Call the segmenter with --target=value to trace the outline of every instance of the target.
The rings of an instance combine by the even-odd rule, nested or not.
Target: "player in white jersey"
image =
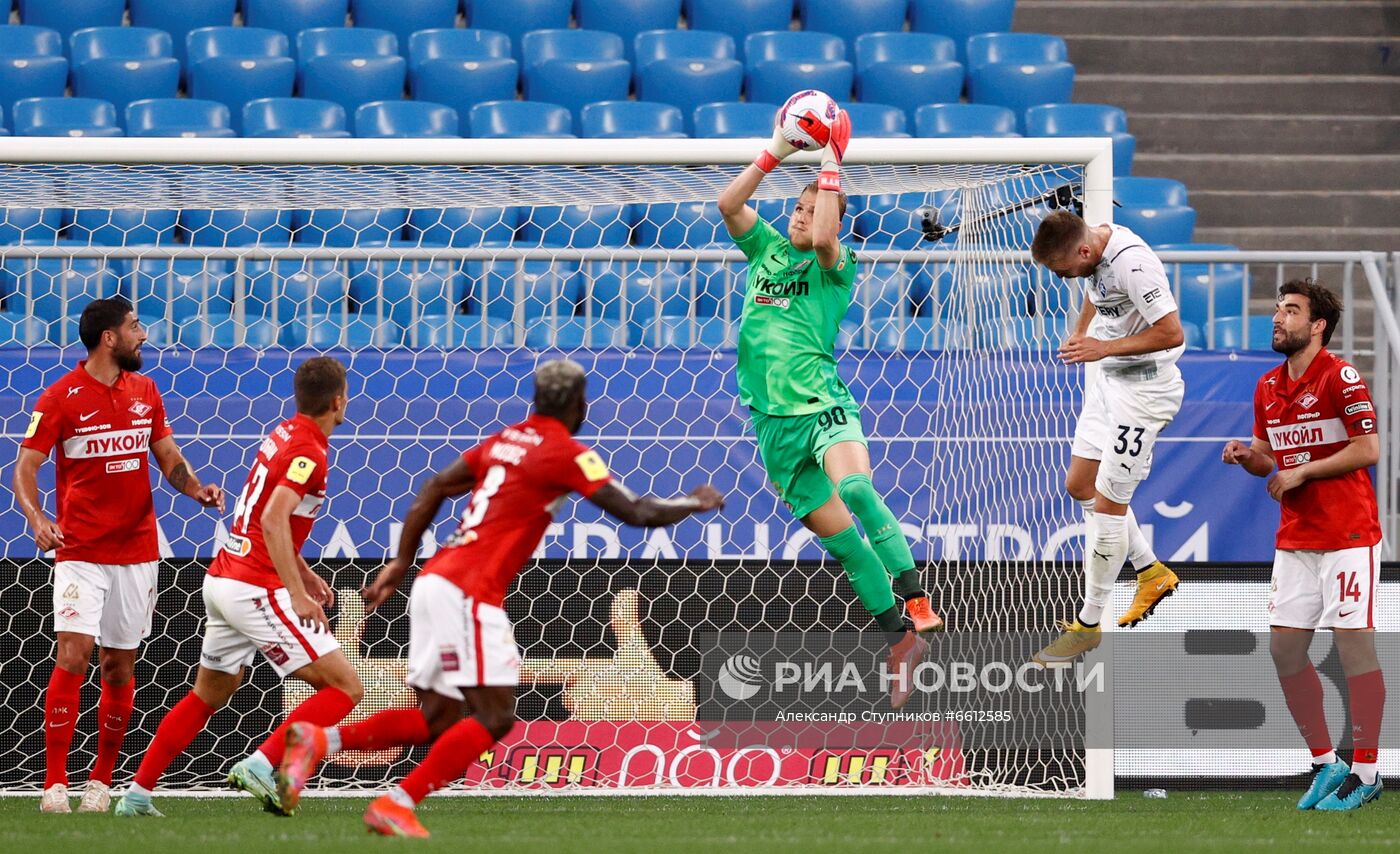
[[[1119,626],[1135,626],[1178,586],[1178,577],[1155,557],[1129,506],[1135,489],[1150,473],[1154,442],[1179,411],[1185,387],[1176,363],[1185,345],[1177,306],[1162,264],[1140,236],[1119,225],[1092,226],[1070,211],[1055,211],[1040,224],[1032,248],[1034,260],[1061,278],[1085,278],[1085,297],[1075,329],[1062,346],[1059,355],[1066,364],[1086,364],[1084,401],[1074,438],[1065,489],[1085,510],[1085,588],[1082,606],[1075,620],[1062,623],[1063,634],[1033,658],[1045,667],[1067,664],[1100,644],[1099,621],[1123,564],[1130,559],[1138,573],[1134,602],[1119,620]]]

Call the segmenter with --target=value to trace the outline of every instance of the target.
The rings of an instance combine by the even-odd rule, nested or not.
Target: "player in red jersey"
[[[1375,407],[1359,371],[1325,349],[1340,319],[1340,303],[1329,290],[1310,279],[1283,284],[1274,318],[1273,349],[1287,356],[1285,363],[1262,377],[1256,389],[1254,434],[1250,446],[1232,440],[1223,451],[1224,463],[1240,465],[1256,477],[1269,477],[1268,493],[1282,505],[1269,605],[1272,655],[1288,706],[1313,757],[1312,782],[1298,804],[1300,809],[1350,810],[1380,797],[1382,785],[1375,765],[1386,691],[1374,640],[1374,609],[1379,573],[1381,532],[1376,497],[1367,468],[1378,461],[1380,448]],[[1315,629],[1331,629],[1348,680],[1354,749],[1351,768],[1337,757],[1327,729],[1321,683],[1307,653]]]
[[[147,456],[152,453],[167,483],[203,506],[223,509],[223,492],[217,485],[200,483],[173,437],[156,383],[141,374],[141,347],[147,336],[131,306],[121,299],[100,299],[86,305],[79,320],[79,337],[89,353],[86,359],[46,389],[37,402],[18,454],[12,487],[41,552],[56,550],[53,597],[57,660],[45,696],[45,779],[41,811],[68,814],[67,759],[79,711],[79,694],[95,644],[100,644],[101,693],[98,708],[98,749],[79,812],[105,812],[109,804],[111,779],[133,707],[133,672],[139,643],[150,634],[156,595],[159,542]],[[56,459],[57,517],[51,520],[42,509],[36,474],[51,451]]]
[[[281,677],[293,676],[316,689],[255,752],[232,767],[229,784],[257,796],[269,811],[286,814],[278,798],[273,769],[281,762],[287,727],[298,720],[324,725],[339,723],[363,697],[362,684],[329,628],[323,606],[333,604],[331,587],[311,570],[299,553],[326,498],[329,436],[346,419],[347,375],[343,364],[326,356],[303,361],[294,377],[297,414],[274,428],[259,446],[242,492],[236,502],[230,536],[211,564],[202,589],[207,616],[200,663],[193,688],[162,720],[128,791],[115,808],[117,816],[161,816],[151,802],[151,793],[168,764],[186,749],[217,709],[225,705],[240,685],[244,669],[259,650]]]
[[[639,498],[614,481],[599,454],[572,438],[585,419],[585,371],[573,361],[557,360],[542,364],[535,373],[535,403],[533,415],[476,445],[424,484],[405,518],[398,554],[363,593],[370,610],[383,603],[398,587],[416,555],[423,534],[446,498],[474,492],[456,531],[426,563],[413,586],[410,602],[411,627],[408,684],[418,692],[419,708],[386,710],[354,725],[328,729],[299,724],[290,729],[287,752],[279,777],[284,803],[292,804],[323,757],[341,750],[373,750],[434,742],[425,759],[393,791],[371,803],[364,819],[372,831],[387,835],[427,836],[413,810],[430,793],[460,778],[488,747],[509,733],[515,721],[515,688],[519,683],[520,660],[511,625],[503,607],[507,588],[538,546],[556,509],[569,493],[578,493],[628,525],[658,527],[722,506],[722,496],[707,484],[678,499]]]

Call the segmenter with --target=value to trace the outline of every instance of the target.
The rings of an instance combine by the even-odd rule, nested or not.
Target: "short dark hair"
[[[1086,236],[1089,226],[1081,217],[1070,211],[1058,210],[1047,215],[1039,225],[1031,247],[1032,256],[1037,262],[1044,264],[1051,260],[1076,247]]]
[[[838,191],[838,219],[844,218],[848,204],[848,196],[842,191]],[[820,189],[817,182],[814,181],[805,186],[799,198],[808,192],[817,193]]]
[[[79,320],[79,338],[89,352],[95,350],[101,342],[102,335],[105,331],[119,329],[126,321],[127,317],[133,310],[131,304],[119,297],[92,300],[84,309]]]
[[[306,359],[296,370],[294,381],[294,393],[298,412],[313,417],[325,414],[330,408],[335,397],[345,394],[347,387],[347,371],[342,363],[331,357],[320,356]]]
[[[1338,297],[1330,289],[1309,277],[1302,279],[1289,280],[1279,288],[1279,298],[1290,294],[1301,295],[1307,298],[1309,311],[1309,323],[1322,319],[1327,322],[1322,335],[1322,344],[1327,347],[1339,322],[1342,310]]]
[[[567,359],[555,359],[541,364],[535,371],[534,405],[536,412],[542,415],[559,418],[569,414],[571,409],[583,400],[586,384],[586,373],[578,363]]]

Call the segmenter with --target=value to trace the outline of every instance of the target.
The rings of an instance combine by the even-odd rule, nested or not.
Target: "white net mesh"
[[[0,165],[1,355],[11,438],[18,439],[36,396],[78,358],[76,317],[88,299],[120,293],[133,302],[150,332],[145,369],[162,388],[180,446],[202,475],[235,490],[263,433],[288,411],[293,367],[314,349],[342,355],[352,372],[351,422],[332,438],[331,500],[305,551],[341,591],[335,631],[364,676],[368,696],[351,720],[413,699],[402,683],[408,626],[402,603],[366,619],[354,593],[397,542],[397,522],[419,481],[475,441],[526,414],[530,372],[542,353],[568,352],[589,370],[591,407],[582,438],[597,447],[631,489],[669,496],[709,480],[731,496],[724,514],[655,532],[622,529],[584,504],[567,506],[507,602],[527,659],[519,700],[523,726],[469,775],[467,787],[912,785],[1078,792],[1085,781],[1080,748],[979,741],[973,732],[921,725],[905,743],[856,752],[820,746],[728,749],[706,743],[699,732],[717,697],[698,662],[719,632],[868,630],[870,622],[841,574],[769,490],[732,379],[745,272],[712,202],[739,167],[642,165],[110,165],[16,162]],[[838,348],[842,374],[861,403],[879,489],[910,537],[937,606],[957,632],[1046,629],[1078,599],[1076,516],[1058,493],[1078,398],[1076,374],[1055,366],[1051,351],[1078,299],[1066,284],[1035,272],[1025,250],[1055,188],[1083,186],[1082,165],[858,163],[844,170],[851,205],[843,232],[862,265]],[[226,532],[222,521],[157,487],[157,509],[167,554],[156,626],[138,671],[137,710],[117,782],[129,775],[165,710],[184,693],[198,658],[202,564]],[[9,514],[0,533],[19,580],[4,583],[0,654],[9,723],[0,724],[0,784],[35,789],[42,778],[41,697],[53,654],[46,572],[17,513]],[[306,693],[257,664],[246,687],[165,777],[177,789],[220,784],[224,770]],[[340,757],[322,785],[345,790],[384,785],[421,752]],[[756,196],[759,213],[785,233],[787,211],[816,168],[800,164],[776,170]],[[86,689],[72,765],[80,780],[94,744],[95,687]],[[954,231],[934,244],[923,239],[938,224]]]

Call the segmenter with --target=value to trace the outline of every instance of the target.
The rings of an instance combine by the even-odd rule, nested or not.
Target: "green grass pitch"
[[[351,854],[362,851],[541,852],[714,852],[719,851],[814,852],[1015,851],[1193,852],[1394,850],[1397,846],[1397,816],[1386,799],[1349,814],[1300,813],[1294,809],[1295,792],[1174,792],[1168,800],[1146,799],[1134,791],[1109,802],[969,797],[486,797],[430,799],[419,811],[432,840],[391,840],[367,835],[360,821],[366,799],[309,799],[295,818],[279,818],[261,813],[248,798],[156,798],[167,819],[117,819],[109,815],[40,815],[36,797],[0,798],[0,851],[18,854],[165,854],[230,852]]]

